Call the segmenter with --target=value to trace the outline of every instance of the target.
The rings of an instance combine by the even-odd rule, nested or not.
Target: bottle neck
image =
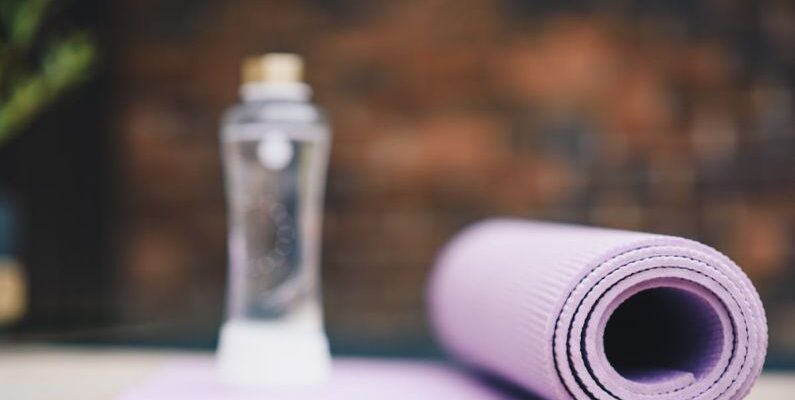
[[[249,82],[242,85],[240,89],[240,94],[243,101],[274,100],[308,101],[311,97],[312,92],[310,87],[306,84],[302,82]]]

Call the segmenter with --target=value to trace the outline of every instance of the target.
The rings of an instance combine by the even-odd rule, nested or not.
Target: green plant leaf
[[[88,76],[95,57],[95,45],[88,35],[82,33],[78,33],[58,41],[49,47],[43,59],[42,68],[37,71],[19,78],[11,90],[9,96],[4,96],[0,102],[0,145],[8,141],[25,126],[31,122],[36,115],[65,91],[79,83]]]
[[[47,10],[52,0],[25,0],[16,6],[13,21],[9,21],[8,28],[9,41],[16,49],[27,50],[30,46],[43,21]]]

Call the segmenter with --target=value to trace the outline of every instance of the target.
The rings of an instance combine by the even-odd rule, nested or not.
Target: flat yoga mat
[[[434,362],[355,358],[334,359],[332,377],[327,383],[317,386],[290,388],[238,389],[226,386],[220,382],[213,358],[193,358],[174,362],[142,385],[121,396],[120,400],[319,400],[441,400],[445,399],[468,400],[513,400],[527,397],[486,384],[475,376]]]
[[[687,239],[661,235],[514,220],[491,220],[472,226],[452,240],[439,256],[429,287],[430,317],[442,345],[464,362],[512,382],[546,399],[739,399],[746,395],[759,375],[766,355],[767,331],[765,315],[759,296],[744,273],[728,258],[712,248]]]

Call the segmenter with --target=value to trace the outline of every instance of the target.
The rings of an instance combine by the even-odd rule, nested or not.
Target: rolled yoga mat
[[[465,363],[508,380],[546,399],[737,399],[745,397],[760,373],[768,346],[766,320],[760,298],[748,278],[730,259],[708,246],[686,239],[662,235],[515,220],[491,220],[469,227],[441,251],[429,285],[430,319],[443,346]]]

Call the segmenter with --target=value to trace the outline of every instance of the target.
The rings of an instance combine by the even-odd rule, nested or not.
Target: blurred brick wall
[[[124,205],[125,313],[127,320],[162,323],[171,338],[212,338],[221,316],[225,272],[225,218],[216,129],[221,111],[236,100],[239,61],[246,55],[268,51],[295,51],[307,57],[309,81],[333,118],[334,138],[326,206],[323,266],[328,325],[337,343],[402,343],[427,338],[423,309],[424,281],[436,250],[460,227],[489,215],[515,215],[678,234],[709,242],[732,255],[763,289],[774,327],[773,345],[795,349],[795,296],[788,287],[795,282],[795,202],[795,142],[792,92],[795,62],[795,12],[788,2],[694,2],[686,4],[611,2],[609,7],[583,1],[569,10],[541,2],[478,0],[463,2],[451,0],[385,2],[347,1],[147,1],[124,1],[117,14],[119,105],[116,120],[125,159]]]

